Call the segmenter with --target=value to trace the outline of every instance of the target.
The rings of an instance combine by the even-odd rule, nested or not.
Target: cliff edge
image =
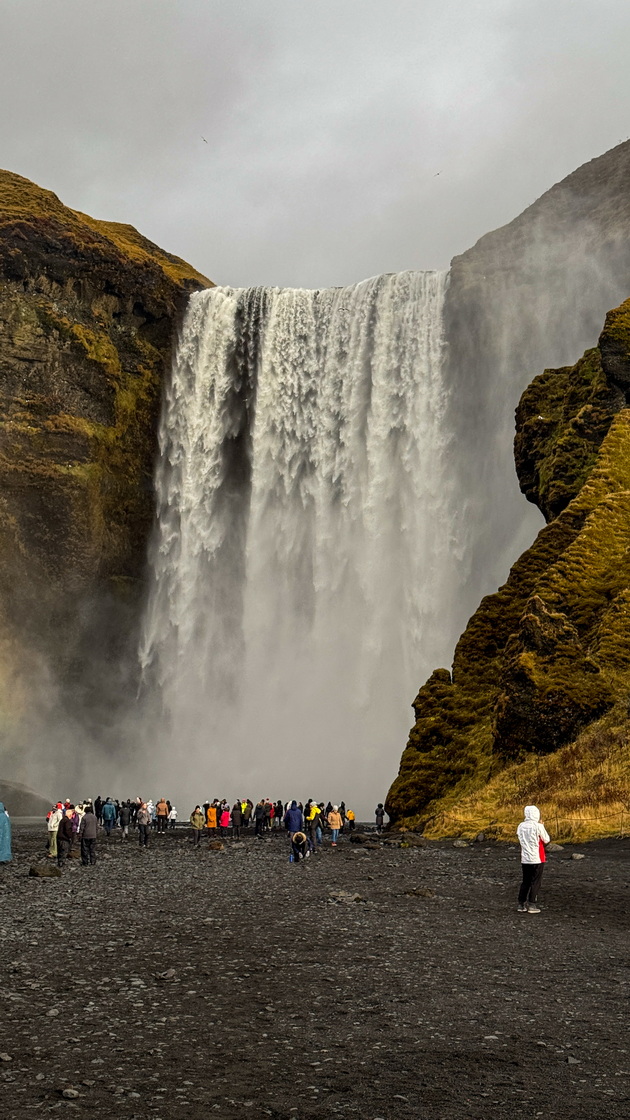
[[[452,670],[437,669],[414,701],[416,721],[386,802],[394,821],[424,827],[428,835],[473,835],[480,829],[495,835],[510,835],[513,814],[523,801],[537,797],[567,833],[577,837],[617,831],[628,799],[628,695],[630,691],[630,407],[630,299],[608,314],[600,340],[574,366],[545,371],[525,390],[516,413],[515,457],[521,489],[548,520],[533,544],[514,565],[504,586],[482,600],[456,647]]]
[[[152,473],[161,386],[186,295],[212,283],[184,262],[158,248],[130,226],[96,220],[65,207],[54,194],[15,174],[0,170],[0,682],[6,691],[0,705],[5,715],[30,702],[19,690],[41,656],[77,687],[87,687],[86,660],[114,664],[124,638],[123,616],[135,603],[153,514]]]

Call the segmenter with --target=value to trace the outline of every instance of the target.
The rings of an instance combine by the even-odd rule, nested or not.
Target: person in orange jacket
[[[216,800],[210,805],[209,804],[206,814],[206,826],[209,832],[215,833],[217,828],[217,805]]]
[[[333,805],[331,812],[329,812],[327,819],[328,824],[331,829],[332,837],[331,842],[332,846],[337,846],[337,841],[340,829],[342,828],[343,822],[342,817],[336,805]]]

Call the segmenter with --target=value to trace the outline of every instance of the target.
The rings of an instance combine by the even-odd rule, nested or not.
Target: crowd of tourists
[[[355,829],[355,813],[341,801],[339,805],[309,800],[304,804],[295,800],[286,803],[262,799],[255,804],[250,799],[236,800],[232,806],[224,799],[216,799],[195,807],[188,820],[197,848],[204,835],[213,838],[232,836],[235,840],[252,830],[258,838],[284,827],[290,843],[290,860],[298,862],[318,852],[323,845],[325,836],[329,831],[331,847],[336,847],[341,833]],[[97,841],[101,828],[109,837],[116,828],[123,843],[129,839],[130,829],[137,830],[140,847],[147,848],[152,831],[159,836],[178,826],[178,810],[164,796],[155,802],[138,797],[122,801],[99,797],[74,804],[69,800],[56,802],[47,815],[48,855],[62,866],[77,844],[84,865],[95,865]],[[517,908],[520,913],[539,914],[538,897],[550,838],[540,818],[539,809],[533,804],[524,808],[524,819],[518,827],[522,872]],[[0,864],[11,860],[11,826],[8,812],[0,801]],[[376,832],[383,830],[385,812],[381,802],[375,811]]]
[[[310,799],[304,804],[295,800],[285,803],[264,798],[255,803],[250,799],[237,799],[231,806],[227,800],[217,798],[196,806],[186,822],[180,821],[176,806],[166,797],[145,801],[140,797],[120,801],[111,797],[99,797],[74,803],[67,799],[52,806],[47,816],[48,856],[62,866],[76,845],[86,866],[96,863],[96,847],[99,834],[111,837],[115,830],[122,843],[128,841],[131,832],[136,832],[140,847],[148,847],[152,836],[160,837],[184,823],[191,829],[195,848],[204,836],[210,839],[238,839],[247,834],[261,837],[284,828],[291,845],[291,856],[296,862],[320,850],[324,842],[324,836],[330,833],[331,847],[337,847],[340,835],[355,830],[355,813],[342,801],[338,804],[320,802]],[[378,832],[384,827],[385,810],[380,802],[375,812],[375,822]]]

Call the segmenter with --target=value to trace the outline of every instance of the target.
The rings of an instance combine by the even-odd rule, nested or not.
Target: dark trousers
[[[544,867],[544,863],[536,863],[532,864],[522,863],[522,883],[519,891],[518,900],[519,904],[523,904],[527,902],[535,903],[536,901],[542,878]]]
[[[202,829],[198,828],[193,828],[194,842],[194,847],[198,846],[201,841],[202,837]]]
[[[89,864],[93,865],[96,864],[96,838],[89,839],[81,838],[81,856],[83,865],[87,866]]]
[[[167,830],[167,825],[168,819],[166,816],[162,816],[158,815],[157,820],[157,828],[159,833],[165,833]]]
[[[239,840],[240,836],[241,826],[237,824],[233,824],[232,827],[233,837]]]
[[[149,846],[149,826],[146,824],[138,824],[139,842],[140,846]]]
[[[71,844],[69,840],[58,838],[57,845],[57,858],[58,866],[62,866],[64,864],[70,850]]]

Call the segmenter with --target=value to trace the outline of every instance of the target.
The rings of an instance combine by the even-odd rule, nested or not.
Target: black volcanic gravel
[[[45,827],[14,827],[15,860],[0,867],[0,1116],[5,1120],[52,1112],[130,1120],[234,1118],[440,1120],[534,1117],[598,1120],[630,1117],[630,1045],[627,998],[629,841],[583,845],[584,860],[571,860],[572,847],[549,859],[540,915],[517,914],[518,850],[501,846],[432,844],[420,849],[361,850],[345,841],[300,865],[290,865],[284,835],[214,851],[193,849],[185,829],[154,840],[146,852],[134,841],[99,841],[100,864],[91,869],[74,860],[59,879],[28,878],[29,865],[44,854]],[[359,894],[360,901],[334,900],[336,890]]]

